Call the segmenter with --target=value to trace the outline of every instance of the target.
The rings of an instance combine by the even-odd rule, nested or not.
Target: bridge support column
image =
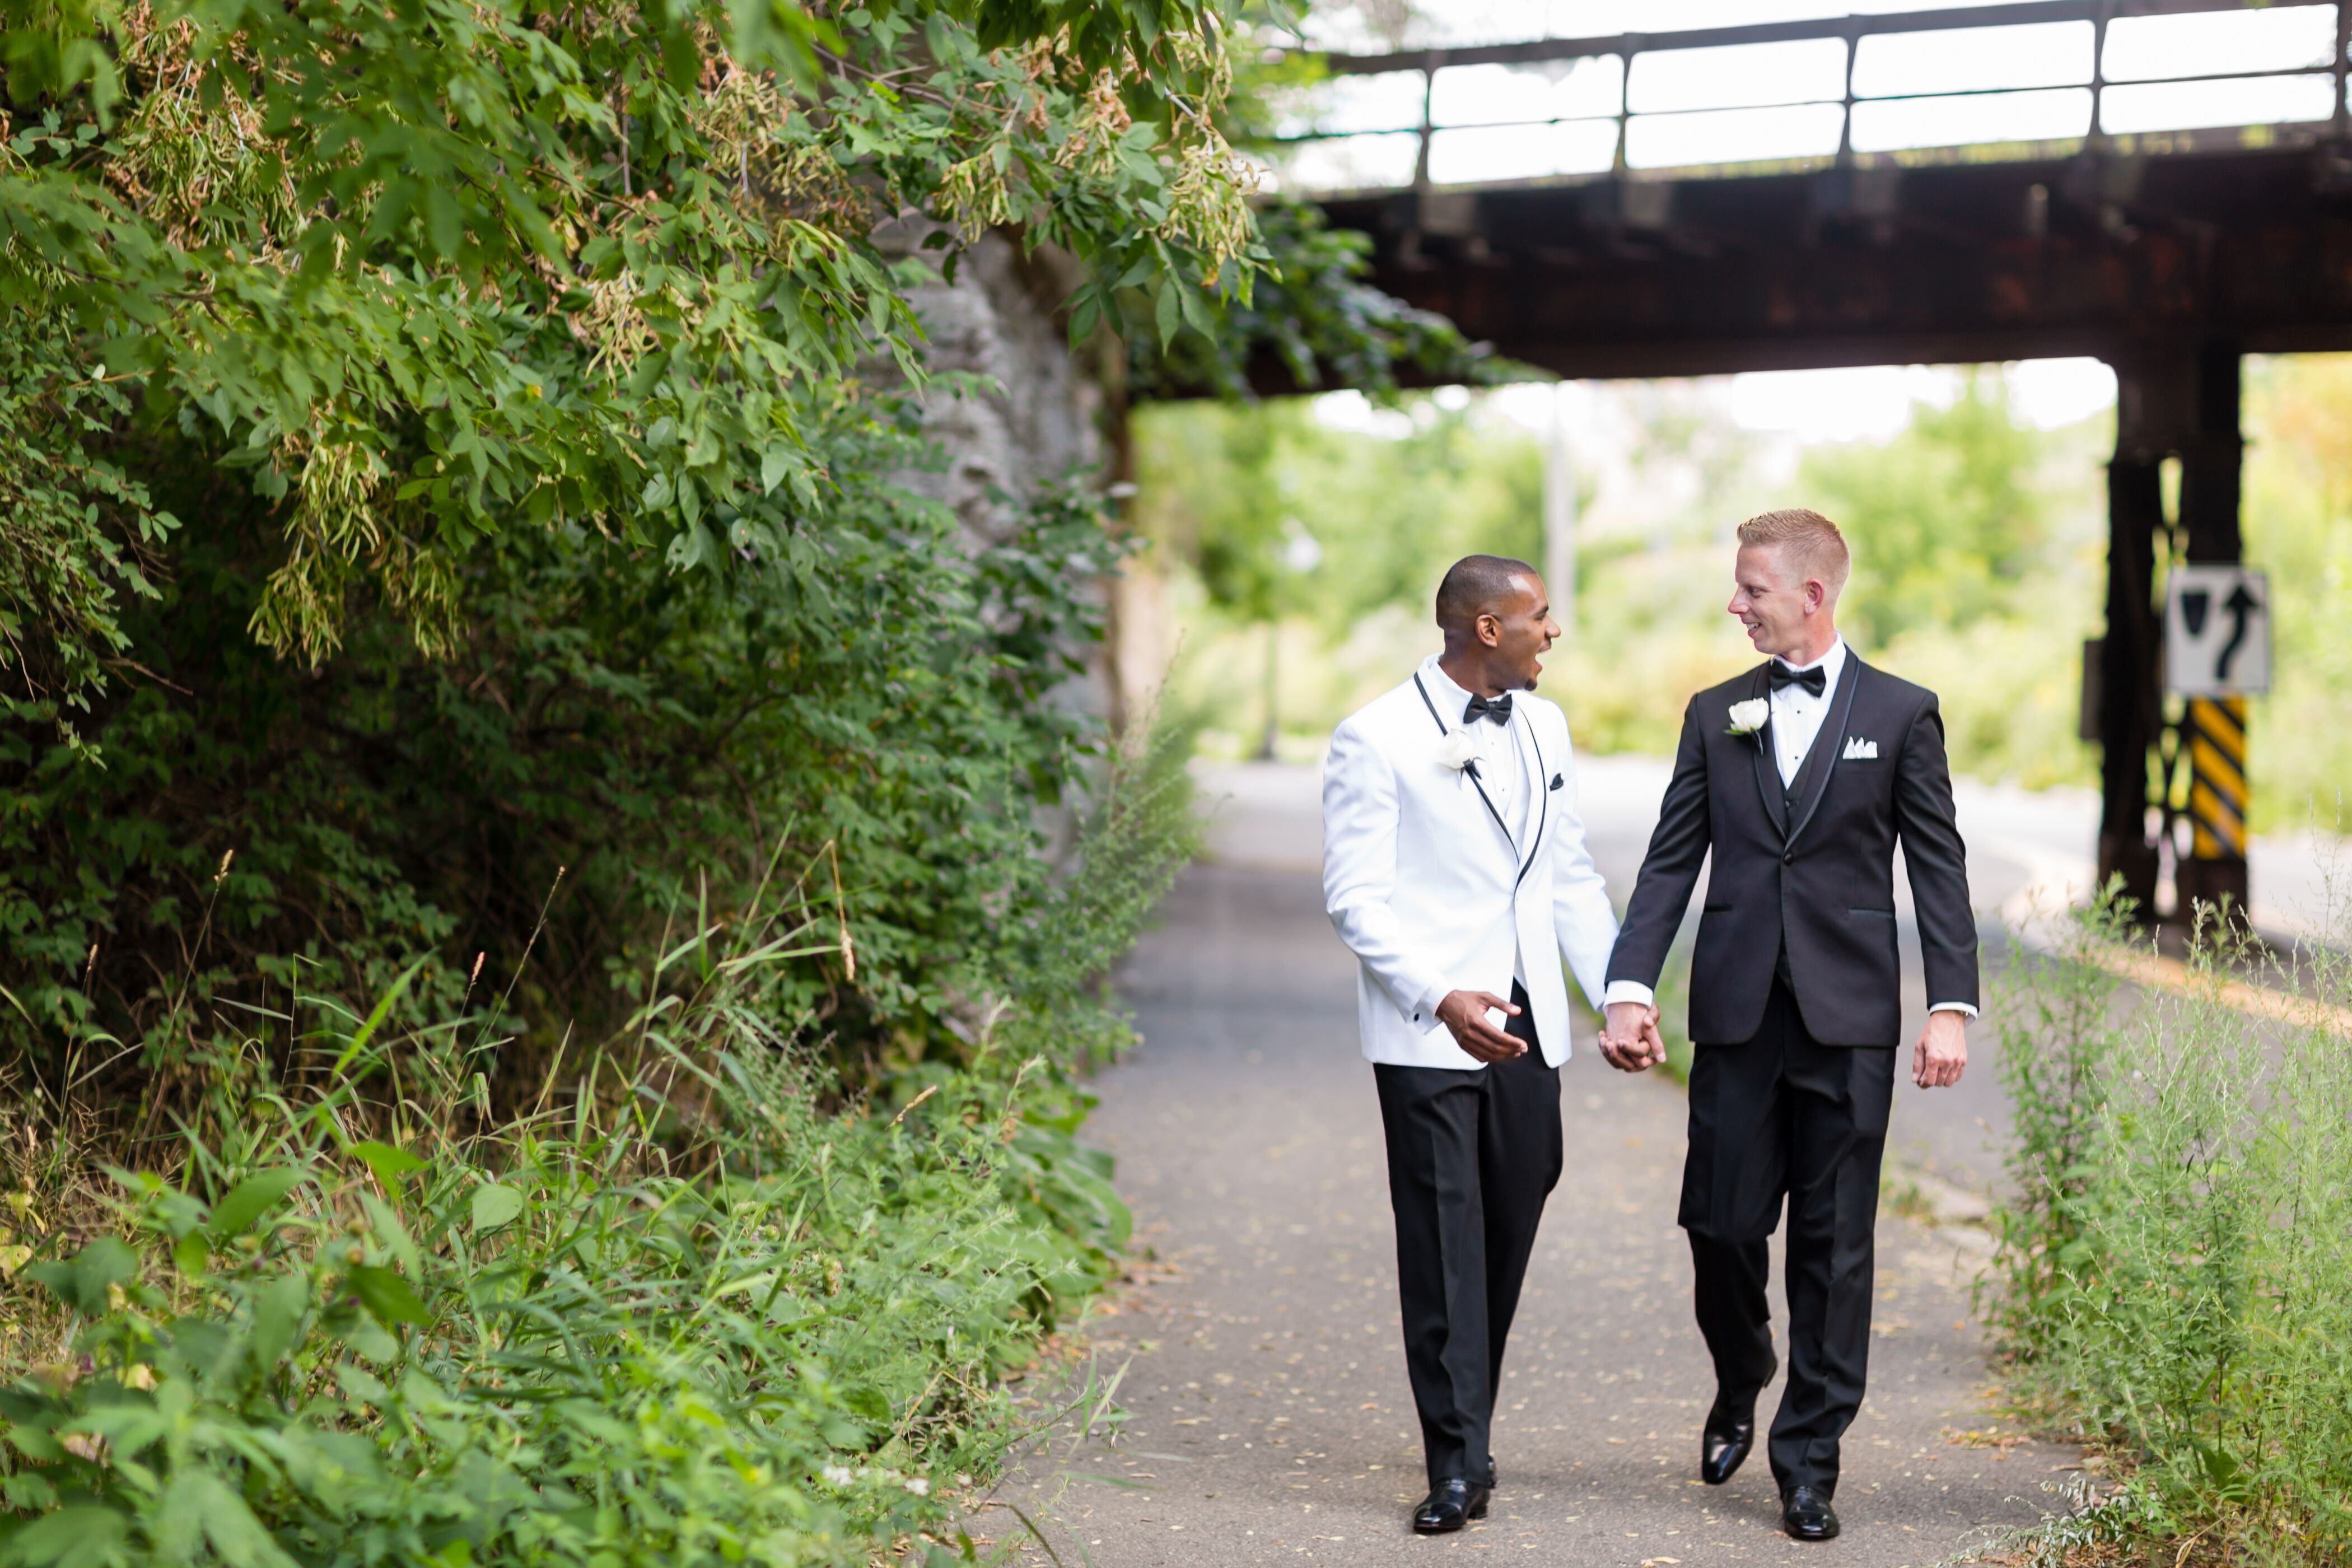
[[[2190,921],[2197,904],[2227,905],[2240,922],[2245,918],[2249,889],[2246,847],[2245,701],[2240,697],[2190,700],[2181,723],[2181,746],[2191,768],[2187,809],[2192,843],[2176,868],[2179,920]],[[2242,560],[2241,506],[2243,443],[2240,432],[2241,357],[2231,344],[2207,344],[2199,354],[2196,437],[2182,452],[2180,520],[2185,558],[2191,563],[2235,564]]]
[[[2120,876],[2124,896],[2133,900],[2143,919],[2153,917],[2158,865],[2157,845],[2149,828],[2150,757],[2162,719],[2158,673],[2161,632],[2154,607],[2154,541],[2164,525],[2160,476],[2163,453],[2138,446],[2129,418],[2128,375],[2119,368],[2118,450],[2109,468],[2109,560],[2105,633],[2099,645],[2097,735],[2102,747],[2102,816],[2096,868],[2102,887]]]
[[[2230,343],[2119,357],[2117,447],[2109,472],[2109,569],[2105,635],[2099,646],[2096,727],[2103,752],[2098,872],[2103,884],[2117,875],[2145,920],[2153,917],[2159,863],[2158,823],[2165,821],[2169,778],[2152,758],[2166,728],[2162,679],[2162,626],[2156,545],[2161,536],[2169,560],[2232,564],[2241,559],[2240,353]],[[2193,844],[2175,867],[2178,919],[2189,920],[2197,901],[2246,908],[2242,700],[2231,699],[2192,703],[2179,736],[2193,773],[2188,805]],[[2179,527],[2165,516],[2160,469],[2168,457],[2181,461]]]

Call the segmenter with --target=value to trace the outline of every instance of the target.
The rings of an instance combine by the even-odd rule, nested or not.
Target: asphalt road
[[[1405,1523],[1423,1479],[1396,1321],[1393,1250],[1372,1077],[1356,1049],[1351,965],[1320,910],[1311,772],[1225,769],[1205,781],[1224,805],[1213,862],[1192,869],[1120,978],[1145,1037],[1133,1058],[1103,1077],[1090,1135],[1113,1152],[1151,1260],[1086,1333],[1097,1369],[1123,1373],[1116,1436],[1064,1430],[1029,1456],[978,1524],[1010,1548],[1021,1538],[1010,1504],[1035,1521],[1060,1562],[1113,1568],[1289,1563],[1372,1564],[1475,1554],[1549,1564],[1835,1563],[1925,1567],[2056,1506],[2074,1456],[2036,1444],[1988,1445],[1987,1368],[1968,1301],[1982,1232],[1882,1219],[1871,1394],[1846,1444],[1840,1542],[1803,1547],[1779,1533],[1774,1487],[1760,1458],[1719,1490],[1696,1482],[1698,1432],[1713,1384],[1690,1313],[1688,1251],[1672,1219],[1683,1149],[1683,1097],[1667,1080],[1616,1075],[1584,1047],[1563,1071],[1569,1171],[1550,1203],[1507,1363],[1495,1444],[1504,1485],[1489,1521],[1454,1538],[1416,1539]],[[1643,763],[1592,768],[1584,785],[1596,856],[1622,903],[1655,807]],[[1895,1133],[1932,1159],[1946,1145],[1988,1172],[1985,1123],[1998,1126],[1999,1094],[1934,1096],[1903,1086]],[[2048,871],[2023,850],[2009,870],[1979,869],[1979,900],[1994,905]]]

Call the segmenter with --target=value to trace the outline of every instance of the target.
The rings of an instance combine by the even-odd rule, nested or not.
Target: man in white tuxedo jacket
[[[1375,1066],[1387,1147],[1408,1370],[1422,1425],[1431,1490],[1412,1521],[1425,1534],[1454,1531],[1484,1514],[1495,1480],[1488,1439],[1500,1362],[1544,1202],[1563,1168],[1558,1066],[1570,1055],[1570,1012],[1561,959],[1597,1011],[1618,926],[1579,820],[1570,729],[1559,707],[1531,695],[1543,655],[1559,634],[1538,574],[1517,560],[1474,554],[1449,570],[1435,600],[1446,650],[1337,728],[1324,775],[1325,889],[1328,914],[1360,963],[1359,1011],[1362,1052]]]

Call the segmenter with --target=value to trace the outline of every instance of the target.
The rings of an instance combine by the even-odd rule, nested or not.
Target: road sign
[[[2267,574],[2233,565],[2181,565],[2171,570],[2167,585],[2166,626],[2166,685],[2172,693],[2192,697],[2228,696],[2268,691],[2271,679],[2271,630]]]

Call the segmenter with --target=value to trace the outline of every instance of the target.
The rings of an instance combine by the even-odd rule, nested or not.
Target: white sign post
[[[2271,620],[2267,574],[2236,565],[2189,565],[2174,566],[2168,578],[2165,623],[2166,685],[2172,693],[2189,697],[2220,697],[2266,692],[2271,685]]]

